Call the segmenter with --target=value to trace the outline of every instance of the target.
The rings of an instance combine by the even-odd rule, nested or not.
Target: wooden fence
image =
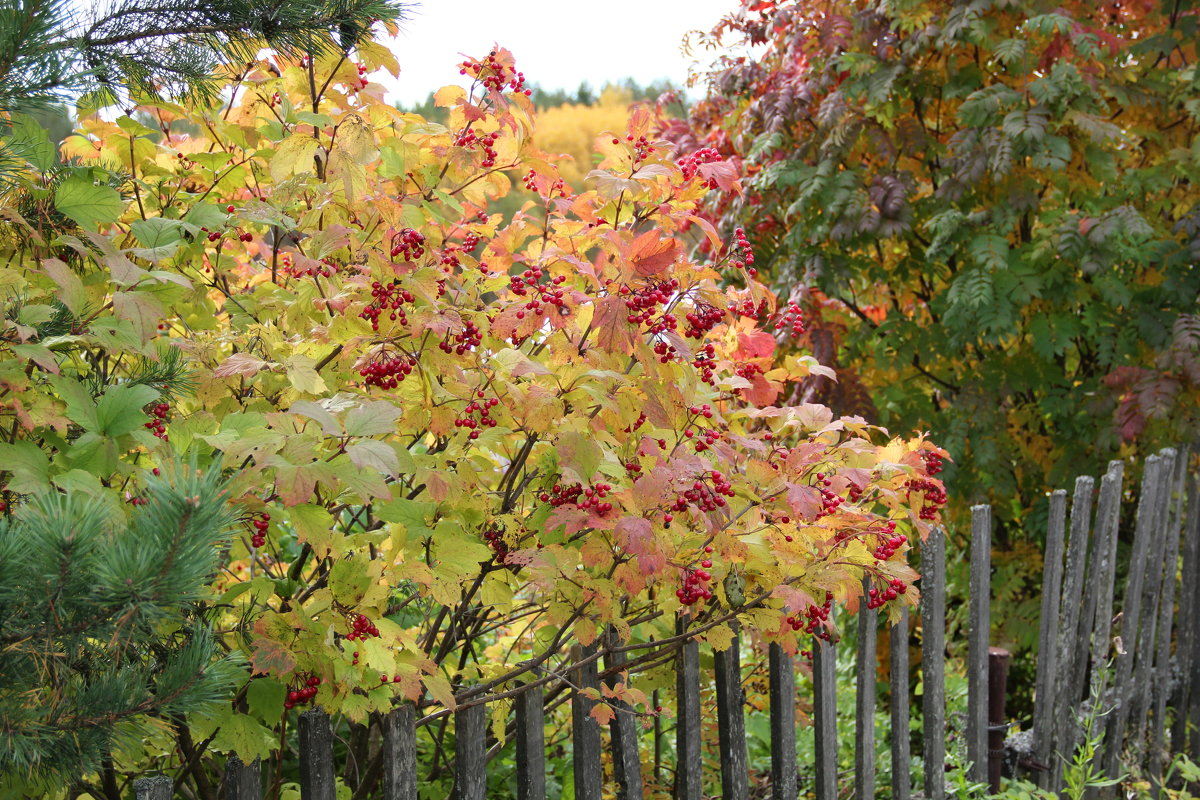
[[[1157,786],[1169,753],[1200,749],[1200,493],[1185,452],[1168,449],[1146,460],[1123,588],[1116,583],[1123,486],[1123,462],[1113,461],[1097,487],[1091,476],[1077,479],[1069,509],[1065,490],[1050,495],[1031,747],[1025,766],[1033,780],[1052,791],[1062,788],[1064,759],[1081,741],[1089,718],[1103,734],[1101,765],[1111,776],[1134,764]],[[874,800],[880,775],[875,763],[877,612],[863,608],[858,626],[855,756],[852,782],[839,778],[835,646],[818,639],[813,642],[813,719],[815,747],[802,784],[796,746],[796,684],[793,659],[773,644],[768,652],[772,800],[795,800],[801,791],[814,791],[817,800]],[[632,713],[621,706],[607,728],[613,780],[606,787],[602,771],[603,730],[589,713],[594,702],[585,693],[621,673],[627,657],[608,640],[577,650],[573,668],[568,675],[534,677],[512,694],[516,713],[509,727],[516,742],[516,798],[538,800],[547,796],[545,715],[548,690],[569,695],[575,799],[599,800],[606,792],[624,800],[641,800],[647,771],[644,738]],[[977,505],[972,511],[965,740],[970,780],[996,784],[1004,734],[1002,685],[1007,653],[988,648],[992,509]],[[946,798],[945,547],[943,531],[935,530],[920,549],[923,796],[928,800]],[[700,644],[682,630],[675,656],[676,682],[674,796],[680,800],[703,798]],[[731,648],[714,653],[721,797],[730,800],[751,798],[739,639]],[[438,715],[419,719],[413,705],[400,705],[382,720],[382,738],[355,796],[407,800],[418,797],[417,729]],[[890,703],[891,799],[913,798],[909,728],[910,622],[907,610],[890,630]],[[466,690],[455,713],[455,798],[481,800],[487,796],[487,764],[500,748],[489,738],[489,708]],[[300,786],[303,800],[336,800],[334,737],[329,716],[312,709],[299,715]],[[257,800],[263,796],[260,763],[244,764],[234,756],[227,761],[222,793],[229,800]],[[167,800],[173,796],[173,779],[158,775],[134,781],[137,800]],[[656,725],[651,763],[660,771],[662,732]]]

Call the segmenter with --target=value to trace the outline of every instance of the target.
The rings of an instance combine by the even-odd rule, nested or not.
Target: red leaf
[[[663,239],[658,231],[651,230],[642,234],[635,239],[627,253],[627,257],[639,277],[647,277],[666,270],[674,263],[679,251],[679,243],[673,239]]]
[[[787,488],[786,500],[793,513],[797,517],[808,521],[813,520],[821,508],[821,495],[816,488],[810,486],[788,483]]]
[[[295,670],[296,662],[294,656],[284,645],[272,639],[259,637],[252,640],[250,660],[254,673],[269,674],[276,676],[285,676]]]
[[[738,349],[735,357],[741,360],[771,356],[776,346],[776,340],[769,332],[758,330],[747,332],[738,333]]]

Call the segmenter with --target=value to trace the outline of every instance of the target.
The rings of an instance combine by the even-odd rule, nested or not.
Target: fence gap
[[[1054,695],[1053,714],[1054,724],[1053,741],[1055,750],[1068,758],[1076,737],[1077,711],[1080,692],[1071,684],[1074,668],[1076,633],[1081,612],[1082,585],[1087,556],[1094,478],[1080,475],[1076,481],[1070,516],[1070,536],[1067,546],[1059,617],[1057,627],[1057,647],[1056,676],[1053,688]],[[1054,759],[1050,789],[1054,791],[1061,789],[1062,759]]]
[[[702,764],[701,759],[699,679],[699,653],[698,644],[694,639],[685,642],[677,652],[676,661],[677,714],[676,729],[677,756],[675,778],[675,800],[700,800]],[[678,623],[678,630],[682,633],[685,629],[686,620],[681,617]]]
[[[877,610],[867,607],[870,579],[865,577],[862,583],[863,591],[858,613],[858,644],[856,676],[855,779],[855,797],[859,800],[874,800],[876,771],[875,756],[876,661]]]
[[[261,800],[262,795],[261,776],[261,761],[257,758],[250,764],[246,764],[235,754],[230,754],[226,762],[222,786],[224,800]]]
[[[714,653],[717,705],[722,794],[723,800],[749,800],[749,776],[744,714],[744,702],[741,681],[740,648],[740,636],[734,623],[735,635],[729,647]]]
[[[891,751],[891,778],[892,800],[910,800],[911,792],[909,718],[909,607],[901,604],[899,620],[890,630],[890,671]]]
[[[612,745],[614,774],[618,800],[643,800],[643,786],[638,748],[638,725],[631,707],[625,702],[612,700],[615,713],[609,725]],[[626,654],[613,649],[621,644],[614,628],[608,632],[609,648],[604,656],[607,669],[619,668],[627,662]],[[619,684],[623,677],[614,673],[607,681],[610,688]]]
[[[798,776],[796,750],[795,697],[796,692],[793,660],[779,644],[771,643],[768,650],[771,751],[771,800],[795,800],[798,793]]]
[[[572,670],[572,676],[575,686],[571,694],[574,778],[575,800],[600,800],[602,789],[601,744],[599,723],[590,715],[597,702],[582,693],[587,690],[600,690],[596,660],[592,659]],[[577,657],[581,660],[594,656],[598,646],[594,643],[580,650]]]
[[[815,790],[816,800],[837,800],[837,764],[838,750],[837,746],[836,693],[836,650],[834,644],[814,636],[813,645],[814,718],[815,752]]]
[[[990,628],[990,557],[992,520],[990,505],[977,505],[972,508],[972,531],[970,551],[970,613],[968,651],[968,697],[966,726],[967,754],[970,764],[968,775],[973,782],[980,783],[987,781],[987,712],[988,666],[987,656]]]
[[[487,728],[487,712],[485,704],[461,707],[455,714],[455,791],[453,797],[457,800],[486,800],[487,790],[486,772],[487,752],[486,746]]]
[[[1132,699],[1133,652],[1136,646],[1145,572],[1150,540],[1153,535],[1153,521],[1159,485],[1161,458],[1153,454],[1145,462],[1137,513],[1137,519],[1123,604],[1120,633],[1123,646],[1117,649],[1115,678],[1114,682],[1115,706],[1106,719],[1103,769],[1111,777],[1116,777],[1121,771],[1120,758]]]
[[[944,671],[945,641],[945,571],[944,532],[939,527],[934,527],[921,547],[920,562],[921,574],[922,658],[923,697],[922,701],[923,719],[924,796],[928,800],[945,800],[945,694]]]
[[[1053,743],[1054,708],[1052,687],[1055,675],[1058,652],[1053,622],[1058,620],[1062,573],[1062,556],[1066,515],[1066,490],[1057,490],[1050,495],[1043,575],[1041,613],[1039,624],[1039,640],[1037,656],[1033,724],[1033,756],[1038,765],[1046,768],[1036,772],[1036,784],[1045,789],[1051,782]]]

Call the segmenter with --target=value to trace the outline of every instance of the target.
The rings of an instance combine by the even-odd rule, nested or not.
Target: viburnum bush
[[[189,452],[229,470],[243,528],[215,585],[227,648],[245,650],[254,675],[246,704],[192,722],[191,736],[250,758],[270,752],[285,709],[316,704],[359,721],[405,697],[425,716],[513,688],[512,679],[568,665],[570,644],[592,645],[606,629],[641,656],[677,647],[676,625],[724,649],[732,639],[731,622],[794,653],[827,627],[832,604],[917,602],[905,554],[933,521],[944,497],[929,465],[946,454],[922,438],[896,439],[861,418],[837,418],[823,405],[777,406],[786,384],[824,370],[808,355],[776,356],[777,339],[804,329],[796,305],[784,305],[756,278],[753,251],[741,230],[718,231],[699,211],[707,194],[740,192],[737,171],[713,152],[681,153],[651,135],[649,112],[632,112],[627,130],[602,136],[588,191],[576,194],[560,180],[555,157],[532,147],[533,107],[511,54],[501,48],[459,65],[472,85],[436,93],[450,123],[439,125],[389,106],[370,74],[397,66],[385,48],[368,44],[345,58],[267,59],[230,71],[225,106],[198,109],[155,102],[113,122],[89,116],[61,149],[78,164],[34,177],[21,203],[4,207],[7,308],[2,372],[5,498],[10,507],[37,492],[86,491],[111,499],[111,513],[135,517],[143,479],[174,452]],[[531,198],[510,221],[488,209],[520,180]],[[643,702],[630,688],[612,696]]]

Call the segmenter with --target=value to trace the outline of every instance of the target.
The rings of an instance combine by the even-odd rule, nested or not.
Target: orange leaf
[[[625,254],[639,277],[648,277],[664,271],[673,264],[679,252],[679,242],[670,238],[663,239],[658,231],[650,230],[637,237]]]

